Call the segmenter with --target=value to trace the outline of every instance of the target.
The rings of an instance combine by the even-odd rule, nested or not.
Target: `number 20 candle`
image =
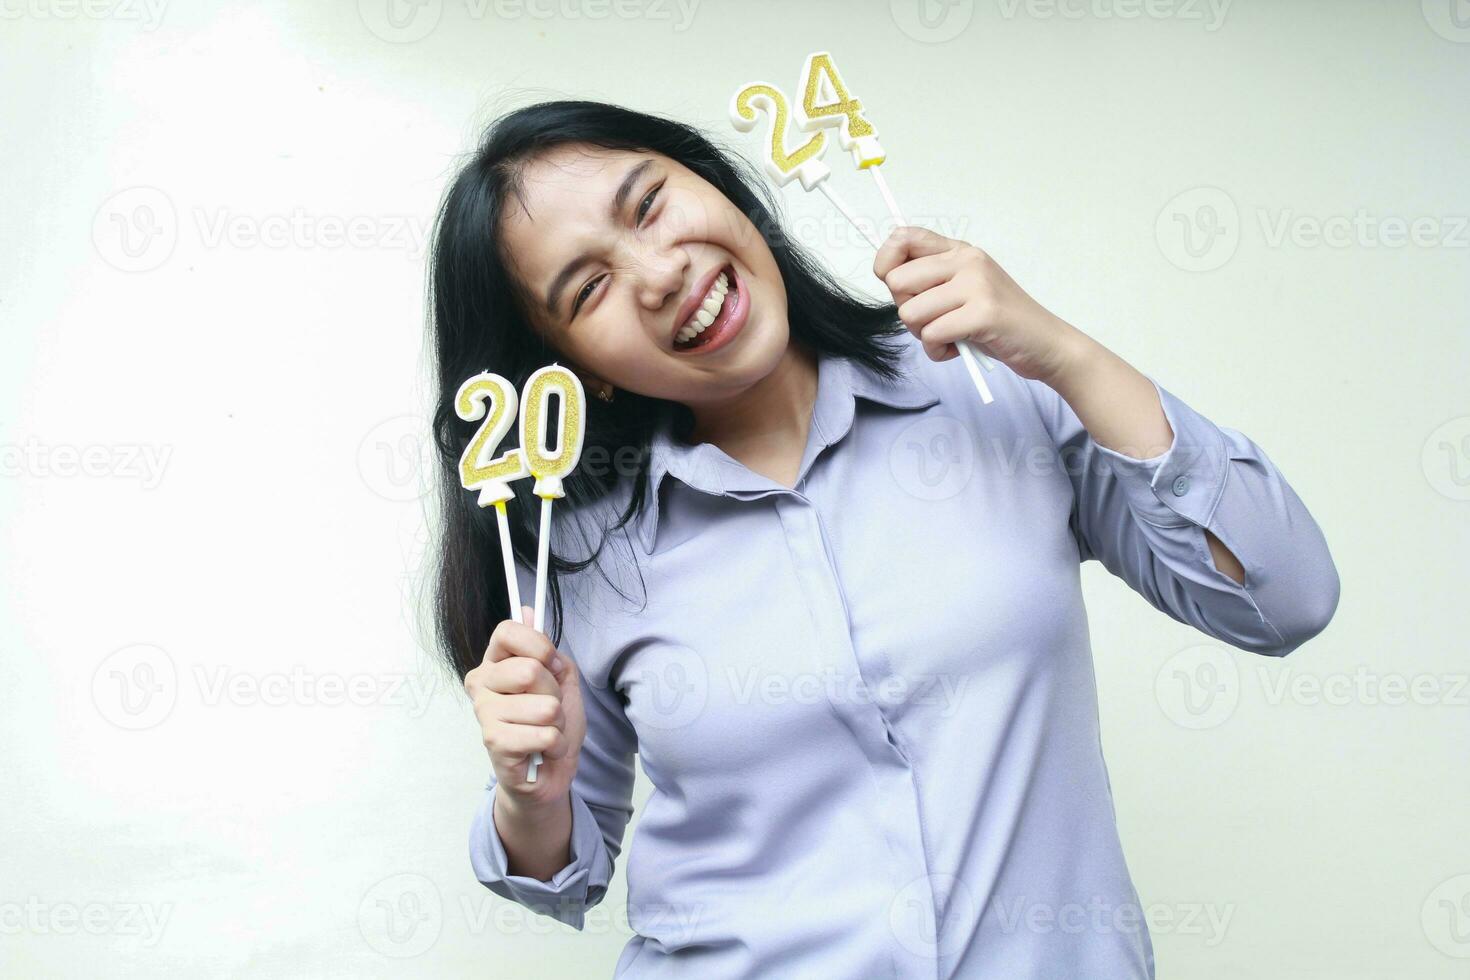
[[[466,489],[479,490],[479,506],[495,506],[512,619],[518,619],[521,603],[505,503],[513,497],[509,483],[528,476],[535,477],[534,493],[542,499],[537,560],[533,628],[543,632],[550,530],[553,500],[565,496],[563,481],[578,463],[585,437],[586,398],[581,382],[572,371],[555,364],[535,370],[527,380],[518,404],[514,386],[501,376],[485,371],[466,380],[457,393],[454,406],[459,417],[467,421],[484,420],[460,458],[460,479]],[[519,413],[521,445],[491,459],[492,455]],[[528,762],[527,782],[535,782],[544,757],[538,750]],[[548,423],[551,396],[559,397],[558,425],[554,431]]]

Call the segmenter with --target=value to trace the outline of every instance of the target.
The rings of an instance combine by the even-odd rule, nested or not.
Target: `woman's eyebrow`
[[[612,221],[616,222],[634,188],[649,168],[653,166],[653,159],[644,159],[629,169],[620,183],[611,200],[608,213]],[[565,265],[552,281],[546,294],[546,306],[548,313],[555,315],[562,290],[582,266],[590,259],[585,253],[574,258]]]

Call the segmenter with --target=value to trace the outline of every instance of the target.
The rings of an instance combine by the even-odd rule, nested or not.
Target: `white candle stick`
[[[517,621],[520,619],[521,601],[518,578],[515,568],[507,511],[504,500],[495,502],[496,514],[509,602],[510,618]]]
[[[564,497],[563,479],[571,473],[579,460],[585,435],[586,397],[580,380],[570,369],[554,364],[538,369],[528,378],[523,391],[520,419],[521,449],[536,480],[534,492],[542,501],[539,526],[533,628],[544,632],[553,500]],[[553,393],[560,397],[555,449],[547,445],[547,437],[553,432],[547,423],[550,397]],[[536,782],[539,766],[545,761],[539,750],[531,756],[527,772],[527,782]]]
[[[876,252],[881,246],[879,240],[865,227],[858,221],[855,215],[836,191],[824,182],[817,186],[832,204],[865,239]]]
[[[877,186],[880,194],[890,214],[898,225],[907,225],[900,212],[897,203],[882,174],[880,165],[873,165],[864,169],[869,173]]]
[[[509,530],[506,502],[514,497],[509,483],[531,475],[522,451],[516,447],[495,458],[490,458],[516,419],[518,400],[514,386],[505,378],[487,371],[471,377],[462,384],[455,398],[456,414],[465,421],[485,420],[467,446],[460,460],[461,485],[470,490],[479,489],[478,506],[495,508],[511,617],[518,621],[520,617],[520,594]]]
[[[538,631],[544,632],[545,599],[547,578],[546,571],[549,560],[549,544],[553,499],[545,496],[541,501],[535,593],[533,628]],[[535,781],[533,776],[530,781]]]

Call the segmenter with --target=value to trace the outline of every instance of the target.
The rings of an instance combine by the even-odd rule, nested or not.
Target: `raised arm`
[[[1339,598],[1339,580],[1320,528],[1267,455],[1240,432],[1218,427],[1111,352],[1037,303],[981,248],[919,228],[904,227],[892,232],[875,257],[874,272],[893,293],[900,319],[935,361],[953,358],[962,339],[974,343],[1022,377],[1068,469],[1075,491],[1074,529],[1083,559],[1096,557],[1161,610],[1225,642],[1255,652],[1284,655],[1322,630],[1334,613]]]
[[[1068,470],[1075,492],[1074,529],[1083,559],[1096,558],[1156,607],[1215,638],[1245,650],[1278,656],[1287,654],[1326,628],[1339,600],[1340,582],[1322,531],[1284,476],[1259,446],[1237,430],[1219,427],[1098,343],[1080,334],[1079,355],[1047,383],[1030,379],[1024,381]]]

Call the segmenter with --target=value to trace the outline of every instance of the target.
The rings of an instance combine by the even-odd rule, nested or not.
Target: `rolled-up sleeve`
[[[1073,529],[1083,561],[1096,558],[1161,611],[1219,640],[1252,652],[1282,657],[1322,631],[1333,616],[1339,599],[1339,578],[1322,531],[1286,479],[1261,448],[1239,431],[1216,425],[1150,378],[1175,437],[1165,453],[1146,459],[1133,458],[1095,442],[1065,400],[1044,382],[1026,382],[1075,489]],[[1238,558],[1246,574],[1241,585],[1216,568],[1203,530],[1208,529]]]
[[[546,880],[508,873],[508,857],[492,816],[498,784],[492,775],[472,823],[469,846],[472,867],[478,880],[494,893],[540,914],[548,915],[580,931],[584,927],[586,911],[600,902],[606,893],[632,812],[631,797],[635,774],[636,737],[614,693],[591,685],[583,674],[581,688],[588,729],[570,791],[572,818],[569,863]]]

